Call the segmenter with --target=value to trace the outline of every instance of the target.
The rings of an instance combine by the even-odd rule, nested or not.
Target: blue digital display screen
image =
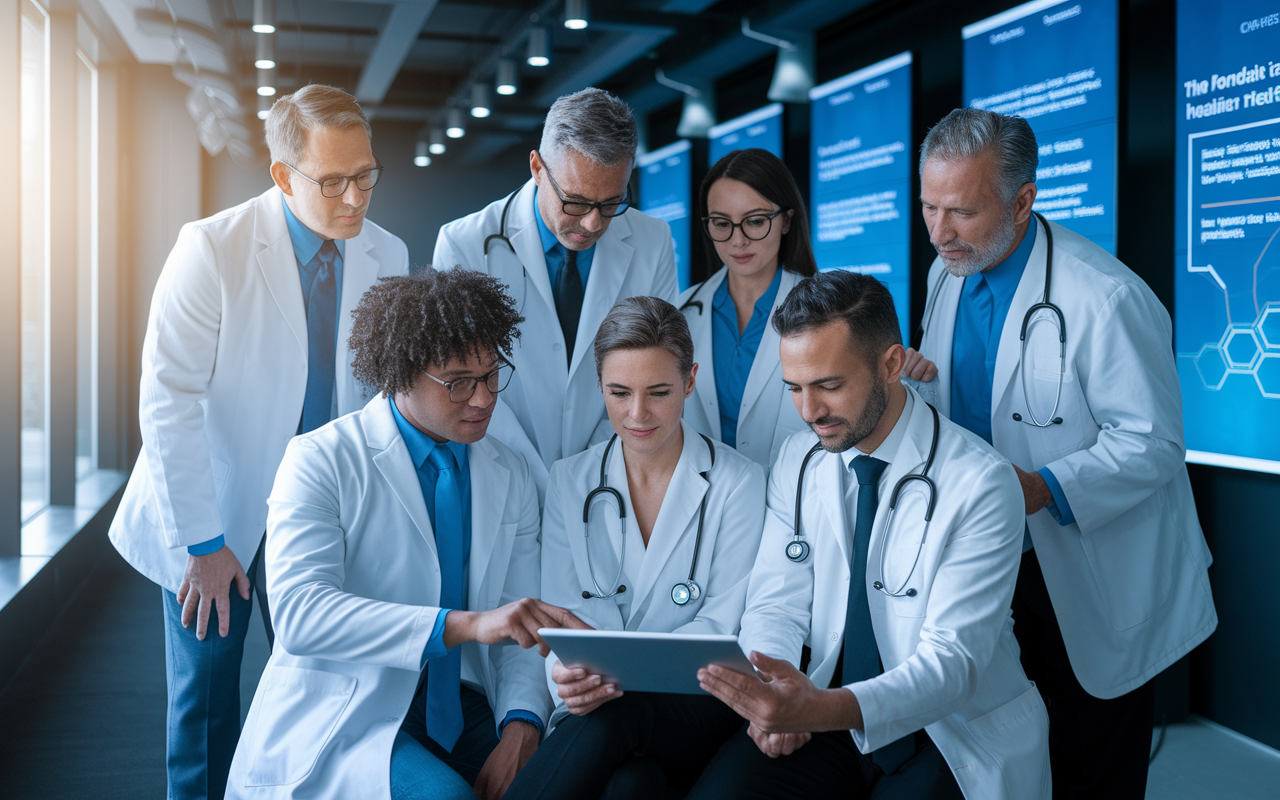
[[[910,190],[915,161],[911,146],[912,55],[909,51],[811,89],[811,211],[813,248],[819,270],[843,269],[874,275],[886,284],[893,296],[904,337],[907,341],[910,315],[910,216],[917,207]]]
[[[964,28],[964,101],[967,106],[1027,118],[1040,146],[1035,210],[1114,253],[1116,236],[1115,196],[1116,188],[1118,39],[1116,0],[1035,0]]]
[[[1280,271],[1280,125],[1280,14],[1274,2],[1259,0],[1179,0],[1175,91],[1177,98],[1175,176],[1175,348],[1182,390],[1187,461],[1280,473]]]
[[[680,140],[670,145],[637,157],[637,166],[640,172],[640,188],[639,209],[649,215],[665,221],[670,225],[674,244],[678,283],[681,292],[690,285],[691,203],[691,146],[689,140]]]
[[[783,142],[783,107],[781,103],[774,103],[755,111],[712,127],[709,132],[709,164],[714,165],[725,155],[735,150],[750,148],[763,149],[781,158],[783,154],[782,146]]]

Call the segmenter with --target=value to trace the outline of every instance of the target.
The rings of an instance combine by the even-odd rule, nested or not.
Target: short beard
[[[963,278],[980,273],[991,267],[1008,252],[1016,236],[1017,228],[1013,218],[1013,210],[1011,206],[1006,209],[994,234],[984,243],[973,245],[958,240],[954,243],[966,250],[966,255],[950,261],[942,256],[943,267],[953,276]]]
[[[851,426],[848,434],[832,446],[822,442],[822,446],[827,452],[838,453],[846,451],[867,438],[874,432],[885,412],[888,404],[888,392],[885,384],[876,381],[858,419]],[[811,429],[816,425],[828,425],[834,422],[848,422],[840,418],[824,417],[810,424]]]

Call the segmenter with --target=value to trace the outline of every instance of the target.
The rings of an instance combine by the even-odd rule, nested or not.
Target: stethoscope
[[[880,580],[874,581],[872,587],[891,597],[915,597],[918,590],[906,587],[917,566],[936,505],[936,486],[929,473],[936,455],[940,431],[939,413],[931,404],[926,403],[932,413],[933,431],[931,444],[923,470],[917,473],[909,473],[900,478],[891,492],[888,510],[881,531]],[[918,543],[916,556],[906,577],[896,590],[890,590],[885,585],[885,560],[888,549],[887,542],[900,493],[912,481],[922,482],[927,489],[929,499],[924,518],[925,527]],[[811,550],[809,543],[802,538],[801,519],[804,475],[811,458],[824,449],[819,442],[809,450],[803,459],[797,480],[797,489],[793,522],[793,540],[786,545],[785,552],[787,558],[796,563],[804,562]]]
[[[703,315],[704,306],[702,302],[696,299],[698,294],[706,283],[705,280],[698,283],[690,297],[682,304],[678,310],[682,312],[687,308],[694,307],[696,308],[700,317]]]
[[[1065,353],[1066,334],[1064,313],[1050,298],[1053,257],[1053,235],[1047,220],[1038,212],[1032,212],[1043,226],[1046,236],[1046,261],[1043,300],[1029,307],[1024,316],[1020,331],[1020,382],[1028,419],[1018,412],[1012,413],[1012,419],[1041,429],[1064,422],[1058,414],[1065,375],[1066,358]],[[1026,380],[1026,362],[1027,334],[1036,313],[1042,310],[1050,311],[1057,317],[1057,328],[1060,345],[1058,377],[1053,408],[1045,421],[1038,420],[1032,410]],[[949,273],[943,270],[934,284],[931,301],[926,311],[925,319],[930,325],[943,282]]]
[[[616,433],[610,439],[601,458],[598,486],[587,494],[583,509],[584,539],[589,575],[595,589],[594,593],[584,589],[581,596],[585,599],[606,599],[625,592],[627,587],[618,583],[623,572],[626,552],[626,515],[625,504],[619,491],[607,485],[606,467],[611,450],[618,437]],[[589,547],[590,513],[594,499],[601,494],[610,495],[615,499],[622,528],[622,543],[617,575],[609,585],[617,585],[616,589],[606,593],[599,584],[595,576]],[[679,607],[701,598],[701,588],[694,578],[699,556],[709,488],[700,505],[694,551],[687,580],[676,583],[671,590],[671,599]],[[699,434],[706,443],[710,454],[711,466],[714,467],[715,449],[710,439],[704,435]],[[708,470],[700,473],[703,480],[708,480]]]
[[[508,196],[501,215],[499,232],[486,237],[483,244],[483,253],[486,263],[486,269],[489,275],[495,275],[494,267],[490,259],[490,245],[496,240],[505,245],[521,265],[522,273],[522,291],[517,313],[522,314],[527,294],[528,272],[505,232],[507,219],[510,208],[518,192],[518,190]]]

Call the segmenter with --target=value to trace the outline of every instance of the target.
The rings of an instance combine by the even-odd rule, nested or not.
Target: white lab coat
[[[511,243],[511,249],[496,238],[486,246],[486,240],[502,232],[501,219],[506,198],[440,228],[432,263],[437,270],[459,266],[493,275],[506,283],[525,320],[510,360],[516,368],[510,384],[500,396],[489,431],[526,457],[538,483],[540,495],[544,495],[549,467],[563,457],[573,455],[611,434],[595,370],[593,340],[603,318],[618,300],[633,296],[654,296],[674,303],[677,291],[672,239],[668,225],[633,208],[613,219],[596,246],[586,287],[572,358],[568,363],[535,215],[535,184],[531,179],[517,192],[508,214],[505,232]]]
[[[789,436],[807,427],[782,381],[782,370],[779,355],[780,336],[773,327],[772,318],[793,287],[803,278],[797,274],[783,269],[778,291],[746,383],[738,416],[737,441],[730,444],[764,468],[766,477],[783,444]],[[698,431],[718,441],[722,438],[715,378],[713,347],[712,302],[716,292],[727,278],[727,267],[723,267],[699,286],[692,287],[681,294],[678,304],[686,316],[695,346],[695,361],[699,363],[698,379],[693,396],[685,403],[685,419]],[[691,299],[701,303],[702,309],[690,304]]]
[[[552,466],[544,515],[542,560],[542,600],[568,609],[596,629],[734,635],[739,629],[748,581],[757,551],[764,517],[764,478],[761,468],[725,444],[716,442],[714,467],[706,441],[684,422],[682,450],[646,549],[634,518],[621,443],[615,443],[606,470],[608,485],[620,492],[628,508],[625,540],[614,500],[598,494],[591,510],[591,562],[596,580],[605,594],[613,590],[619,564],[617,555],[625,545],[624,571],[618,581],[627,591],[612,598],[582,598],[583,590],[597,592],[587,560],[583,505],[588,493],[599,485],[600,465],[606,441]],[[669,594],[676,583],[688,580],[698,531],[699,507],[705,495],[707,502],[701,547],[694,579],[703,591],[700,598],[678,607]],[[567,713],[549,673],[557,658],[547,658],[547,685],[557,703],[556,722]]]
[[[1111,699],[1139,687],[1205,640],[1218,624],[1207,573],[1211,559],[1198,520],[1185,463],[1180,387],[1172,350],[1170,316],[1144,282],[1106,251],[1062,226],[1050,222],[1055,247],[1050,299],[1062,309],[1067,328],[1065,376],[1058,412],[1064,423],[1041,429],[1012,419],[1015,412],[1028,417],[1021,382],[1019,335],[1025,311],[1043,299],[1047,239],[1042,225],[1004,324],[995,366],[992,411],[993,443],[997,450],[1027,472],[1047,466],[1060,484],[1077,522],[1061,527],[1046,509],[1026,518],[1075,675],[1090,695]],[[949,276],[937,260],[929,273],[931,317],[926,315],[921,353],[939,366],[937,379],[921,386],[943,413],[950,413],[953,338],[963,280]],[[1037,419],[1043,420],[1052,409],[1058,381],[1060,344],[1053,324],[1031,325],[1026,354],[1035,366],[1027,387]]]
[[[1050,797],[1047,713],[1038,692],[1022,672],[1009,609],[1020,559],[1023,501],[1018,480],[1009,463],[973,435],[942,418],[937,453],[930,474],[937,487],[937,505],[927,533],[924,528],[925,495],[919,482],[911,482],[901,493],[890,536],[884,531],[892,488],[903,475],[923,469],[933,433],[932,413],[917,396],[902,439],[880,481],[879,501],[863,580],[884,672],[873,679],[848,685],[860,702],[866,728],[850,732],[864,754],[924,727],[940,750],[968,800],[1031,800]],[[843,461],[838,454],[819,452],[810,462],[804,481],[802,532],[813,551],[801,564],[787,560],[784,550],[792,539],[797,480],[802,459],[818,439],[809,431],[789,438],[770,476],[765,530],[750,584],[740,640],[745,652],[755,650],[798,666],[803,644],[812,648],[807,673],[818,687],[828,686],[843,645],[852,553],[849,549],[856,521],[844,502]],[[895,589],[909,576],[916,596],[890,597],[872,587],[877,580]],[[910,573],[918,549],[920,561]]]
[[[124,558],[145,576],[173,592],[180,586],[187,559],[186,547],[221,536],[246,570],[266,530],[267,497],[285,448],[297,430],[305,394],[308,352],[307,325],[296,258],[287,228],[280,190],[274,187],[249,202],[183,227],[156,285],[143,347],[139,418],[143,447],[110,530],[110,539]],[[408,274],[407,249],[402,241],[366,219],[360,234],[346,242],[337,341],[335,408],[340,415],[360,408],[366,400],[365,388],[353,378],[348,344],[352,312],[365,292],[379,277]]]
[[[376,397],[362,410],[296,439],[289,446],[271,495],[265,564],[277,643],[262,677],[232,763],[228,798],[319,798],[388,797],[391,745],[419,682],[421,656],[439,615],[440,573],[434,535],[417,475],[386,398]],[[484,611],[539,592],[539,524],[536,489],[522,457],[488,436],[468,448],[471,488],[471,544],[467,608]],[[551,709],[539,653],[509,642],[494,646],[462,644],[462,682],[485,694],[499,723],[512,709],[528,709],[546,722]]]

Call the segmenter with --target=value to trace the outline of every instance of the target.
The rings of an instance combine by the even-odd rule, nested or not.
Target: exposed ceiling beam
[[[417,39],[420,32],[437,4],[437,0],[419,0],[415,2],[400,2],[395,4],[364,67],[356,88],[355,97],[363,104],[377,105],[382,101]]]

